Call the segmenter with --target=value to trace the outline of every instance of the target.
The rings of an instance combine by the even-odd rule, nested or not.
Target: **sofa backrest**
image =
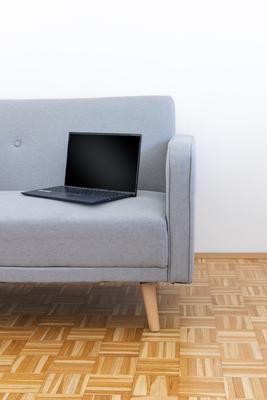
[[[31,100],[0,100],[0,190],[22,190],[64,184],[64,179],[68,136],[68,132],[95,132],[142,133],[142,146],[139,176],[139,189],[165,191],[165,163],[168,141],[175,133],[175,118],[174,105],[172,99],[166,96],[142,96],[136,97],[100,98],[88,99],[53,99]]]

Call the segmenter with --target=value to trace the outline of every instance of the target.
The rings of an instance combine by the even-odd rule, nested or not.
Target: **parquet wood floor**
[[[186,400],[267,399],[267,260],[211,260],[199,259],[196,264],[193,283],[189,285],[160,285],[158,291],[161,328],[160,333],[150,333],[147,327],[141,293],[137,284],[94,284],[90,285],[26,284],[0,284],[0,400],[45,400],[49,399],[64,400]]]

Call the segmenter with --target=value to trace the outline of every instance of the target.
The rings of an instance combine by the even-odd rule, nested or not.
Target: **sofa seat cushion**
[[[0,266],[29,266],[36,267],[41,266],[118,267],[166,267],[167,263],[168,247],[167,228],[165,214],[165,193],[149,191],[139,191],[137,197],[92,206],[24,196],[20,192],[12,191],[1,191],[0,196]]]

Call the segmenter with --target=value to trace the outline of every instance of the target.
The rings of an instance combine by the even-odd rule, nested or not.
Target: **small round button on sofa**
[[[14,143],[15,147],[20,147],[22,143],[21,139],[17,139]]]

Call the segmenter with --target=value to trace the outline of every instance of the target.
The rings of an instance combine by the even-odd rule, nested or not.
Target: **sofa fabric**
[[[175,133],[175,115],[173,99],[167,96],[138,96],[136,97],[100,98],[92,99],[55,99],[33,100],[0,100],[0,190],[28,190],[36,188],[60,185],[64,184],[64,176],[68,136],[68,132],[99,132],[138,133],[142,134],[142,144],[139,174],[139,189],[165,192],[165,164],[168,141]]]
[[[166,213],[168,224],[169,246],[169,254],[168,279],[173,282],[191,282],[192,278],[193,262],[193,251],[194,237],[193,233],[194,219],[194,183],[195,179],[194,150],[194,140],[192,136],[186,135],[176,135],[169,141],[166,163]]]
[[[149,191],[139,191],[137,197],[130,198],[92,206],[24,196],[18,191],[0,191],[0,242],[1,246],[0,257],[0,267],[8,266],[47,267],[51,266],[66,267],[98,267],[124,267],[124,280],[127,275],[126,269],[130,267],[153,267],[166,268],[168,261],[168,239],[165,207],[165,193]],[[105,281],[105,268],[103,268],[100,275]]]
[[[47,282],[132,281],[148,282],[165,281],[186,283],[191,281],[193,265],[194,209],[194,142],[191,136],[175,135],[175,112],[173,100],[168,96],[127,97],[80,99],[0,100],[0,281],[15,282]],[[19,191],[64,184],[64,178],[68,137],[68,132],[142,133],[142,141],[138,193],[136,197],[93,206],[23,196]]]
[[[13,283],[18,282],[69,282],[71,283],[109,281],[120,281],[129,282],[133,281],[138,282],[148,282],[167,281],[167,268],[155,267],[129,267],[125,268],[119,267],[57,267],[53,266],[39,267],[9,267],[0,266],[0,281]]]

